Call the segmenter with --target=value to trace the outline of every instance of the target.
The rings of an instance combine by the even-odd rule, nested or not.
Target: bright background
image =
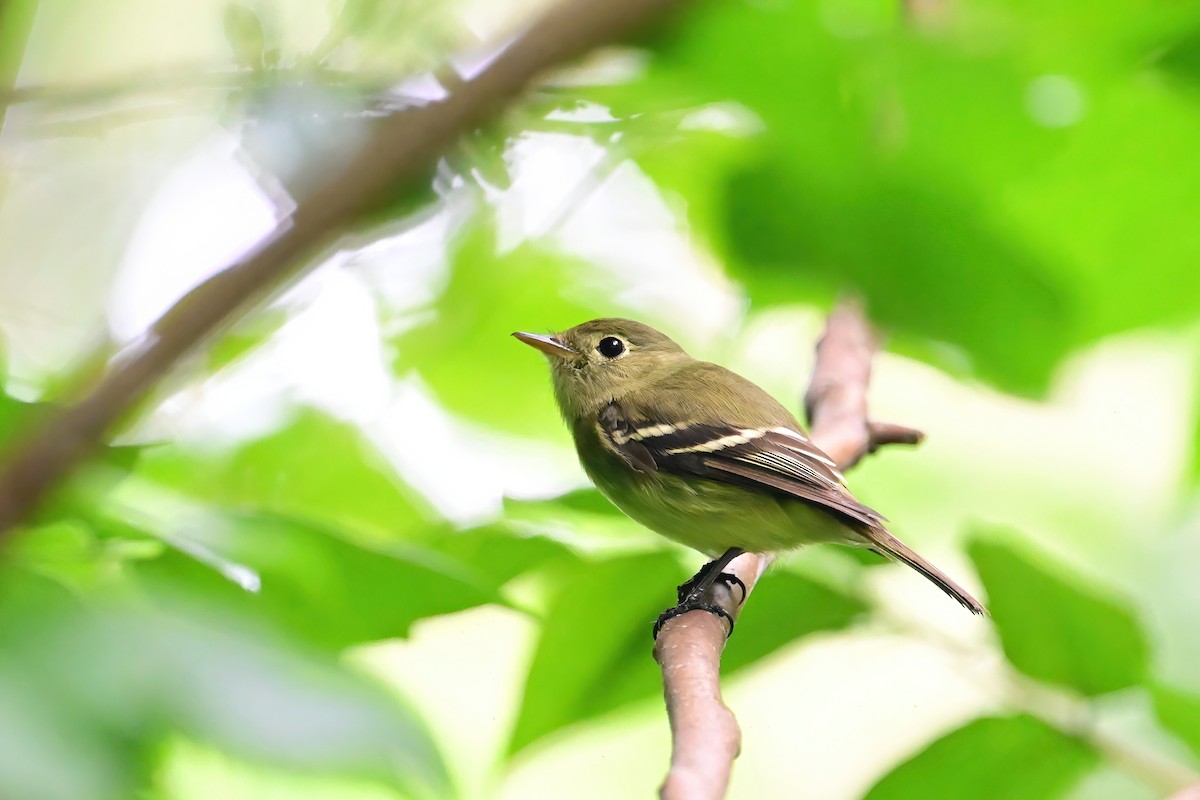
[[[8,544],[0,587],[0,795],[29,799],[650,797],[665,771],[670,746],[648,626],[703,558],[640,531],[588,488],[553,405],[542,357],[507,337],[512,330],[557,330],[596,316],[629,315],[668,331],[695,355],[734,367],[798,409],[825,314],[843,291],[858,293],[888,338],[872,377],[872,416],[925,430],[925,445],[875,455],[849,475],[856,495],[891,518],[896,533],[988,600],[993,619],[975,620],[912,572],[829,546],[790,555],[762,581],[725,655],[725,696],[745,735],[730,794],[734,798],[1157,798],[1200,781],[1200,528],[1197,376],[1200,365],[1200,6],[1194,3],[779,0],[701,4],[671,24],[552,77],[494,125],[456,144],[420,192],[406,192],[296,285],[222,333],[125,422],[109,447]],[[543,4],[490,1],[266,0],[258,2],[17,0],[0,11],[4,113],[0,144],[0,442],[17,438],[48,405],[71,401],[99,365],[135,346],[151,322],[188,289],[252,245],[357,144],[378,110],[442,96],[429,70],[449,60],[466,76]]]

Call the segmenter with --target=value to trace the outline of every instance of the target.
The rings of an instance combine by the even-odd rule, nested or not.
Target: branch
[[[671,765],[659,795],[665,800],[720,800],[726,793],[733,762],[740,748],[740,731],[735,718],[720,698],[719,664],[726,637],[726,625],[714,614],[696,610],[672,619],[663,626],[655,645],[655,656],[662,668],[666,704],[673,738]],[[845,470],[882,445],[896,443],[914,444],[922,440],[921,432],[902,426],[868,422],[866,398],[872,357],[878,346],[859,305],[845,301],[828,316],[825,331],[816,348],[816,359],[805,403],[813,440]],[[726,569],[741,579],[749,594],[773,558],[772,554],[745,554],[735,559]],[[715,583],[711,599],[736,618],[746,598],[734,598],[725,583]]]
[[[99,445],[105,433],[127,412],[187,353],[219,326],[301,272],[323,252],[335,246],[341,233],[385,204],[398,191],[417,180],[458,138],[484,123],[546,70],[618,39],[678,4],[678,0],[567,0],[546,12],[502,51],[488,67],[471,80],[457,84],[446,101],[397,113],[381,122],[347,165],[329,176],[267,238],[239,260],[194,288],[154,324],[143,340],[116,359],[88,396],[53,416],[14,450],[0,473],[0,538],[28,515],[54,486]]]

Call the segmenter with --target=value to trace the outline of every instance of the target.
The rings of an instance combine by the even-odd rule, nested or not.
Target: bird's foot
[[[747,596],[747,589],[743,581],[733,573],[721,572],[712,578],[708,580],[708,572],[714,562],[710,562],[691,578],[677,587],[677,602],[681,605],[690,601],[698,600],[711,585],[718,582],[726,584],[732,593],[735,584],[740,590],[740,594],[736,599],[736,604],[740,606]]]
[[[656,641],[663,626],[672,618],[694,610],[701,610],[709,612],[725,620],[728,626],[726,634],[726,639],[732,634],[735,623],[733,616],[726,609],[715,603],[704,602],[697,598],[689,601],[682,601],[677,605],[666,610],[660,614],[653,627],[653,636]]]
[[[664,611],[658,618],[653,629],[653,635],[656,640],[664,624],[669,620],[684,613],[694,610],[704,610],[720,617],[728,624],[726,639],[732,634],[735,624],[734,618],[730,612],[719,604],[703,599],[714,582],[726,584],[738,607],[746,599],[747,591],[744,582],[732,573],[721,572],[711,578],[708,574],[712,565],[711,561],[693,577],[677,587],[677,605]],[[734,593],[735,585],[740,591],[740,595]]]

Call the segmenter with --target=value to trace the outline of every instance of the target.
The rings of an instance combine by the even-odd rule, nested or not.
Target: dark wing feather
[[[694,422],[667,422],[651,419],[645,411],[632,417],[615,401],[605,408],[598,420],[602,442],[642,472],[662,472],[698,476],[762,491],[777,492],[806,501],[850,522],[874,551],[890,556],[912,567],[973,613],[986,614],[986,608],[949,577],[889,533],[883,525],[884,517],[856,501],[843,486],[843,479],[835,464],[795,424],[750,427]]]
[[[790,426],[776,426],[769,428],[741,428],[729,425],[693,422],[670,423],[646,418],[631,418],[616,401],[606,407],[599,417],[601,432],[610,447],[634,467],[644,472],[658,471],[702,477],[764,491],[783,493],[809,502],[869,527],[880,524],[882,517],[857,501],[843,489],[843,479],[835,464],[800,431]]]

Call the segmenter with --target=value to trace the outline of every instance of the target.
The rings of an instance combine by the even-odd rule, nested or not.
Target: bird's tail
[[[905,564],[924,576],[944,592],[974,614],[984,616],[988,615],[987,609],[970,594],[935,566],[880,526],[874,526],[864,533],[869,540],[871,549],[881,555],[893,558]]]

